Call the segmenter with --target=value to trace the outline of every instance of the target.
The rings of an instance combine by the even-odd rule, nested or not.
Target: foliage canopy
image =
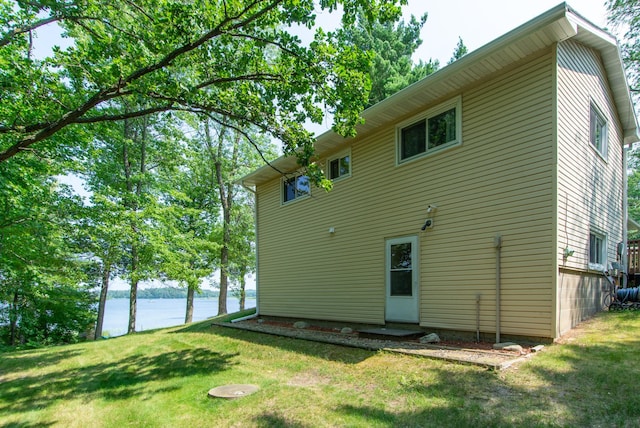
[[[249,0],[215,1],[145,0],[133,2],[124,0],[19,1],[15,3],[4,0],[0,3],[0,85],[4,89],[0,105],[0,163],[22,151],[42,147],[39,143],[47,139],[53,147],[78,148],[81,136],[73,135],[74,126],[136,117],[162,111],[186,111],[206,113],[220,123],[240,129],[255,127],[283,142],[285,154],[296,154],[302,166],[309,166],[314,138],[304,127],[306,121],[321,122],[325,111],[333,114],[333,129],[344,135],[354,135],[369,90],[368,70],[371,56],[345,42],[344,31],[327,32],[316,30],[314,40],[307,46],[288,30],[292,25],[313,29],[316,5],[310,0]],[[320,0],[317,7],[331,11],[342,8],[342,21],[346,26],[355,22],[357,12],[361,11],[367,22],[397,18],[404,0]],[[33,33],[55,22],[74,43],[67,49],[55,49],[52,56],[40,59],[33,56]],[[114,108],[113,100],[137,106],[124,112]]]

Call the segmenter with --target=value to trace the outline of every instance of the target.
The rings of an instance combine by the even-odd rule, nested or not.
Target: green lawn
[[[0,427],[123,427],[127,426],[164,427],[331,427],[504,426],[640,426],[640,313],[604,313],[585,324],[578,335],[566,344],[549,346],[532,360],[500,373],[476,367],[383,352],[379,353],[210,326],[210,322],[76,345],[0,354]],[[237,400],[211,399],[206,394],[212,387],[232,383],[252,383],[260,386],[258,393]]]

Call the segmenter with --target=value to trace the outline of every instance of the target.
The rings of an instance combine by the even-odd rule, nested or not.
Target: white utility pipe
[[[500,280],[501,274],[501,257],[502,237],[497,234],[494,240],[494,245],[496,249],[496,343],[501,343],[500,334],[500,317],[501,295],[500,297],[501,289],[501,284]]]

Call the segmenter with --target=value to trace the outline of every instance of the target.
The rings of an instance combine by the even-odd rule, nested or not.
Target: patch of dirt
[[[493,349],[493,343],[458,340],[451,339],[445,340],[441,338],[440,342],[429,345],[445,348],[450,348],[474,350],[496,353],[510,353],[514,355],[527,355],[531,353],[531,347],[527,345],[521,345],[523,349],[522,352],[499,350]],[[284,328],[295,329],[294,325],[294,321],[272,320],[262,318],[245,321],[260,326],[271,326]],[[338,334],[345,336],[359,337],[358,333],[355,329],[353,333],[342,333],[340,328],[316,325],[311,324],[301,330]],[[392,341],[399,342],[420,344],[419,339],[412,339],[400,338]]]
[[[330,383],[330,379],[317,373],[313,372],[307,373],[300,373],[291,378],[287,383],[288,386],[301,387],[312,387],[318,385],[325,385]]]

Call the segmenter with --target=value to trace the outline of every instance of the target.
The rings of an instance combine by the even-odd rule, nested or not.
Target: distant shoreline
[[[150,288],[137,290],[137,299],[182,299],[187,297],[187,288],[165,287],[163,288]],[[130,290],[109,290],[107,294],[107,299],[129,299],[130,295]],[[219,290],[201,290],[201,292],[195,294],[194,298],[219,298]],[[255,290],[251,289],[252,290],[246,290],[246,299],[254,299],[256,295]],[[229,292],[229,297],[235,297],[233,293]]]

